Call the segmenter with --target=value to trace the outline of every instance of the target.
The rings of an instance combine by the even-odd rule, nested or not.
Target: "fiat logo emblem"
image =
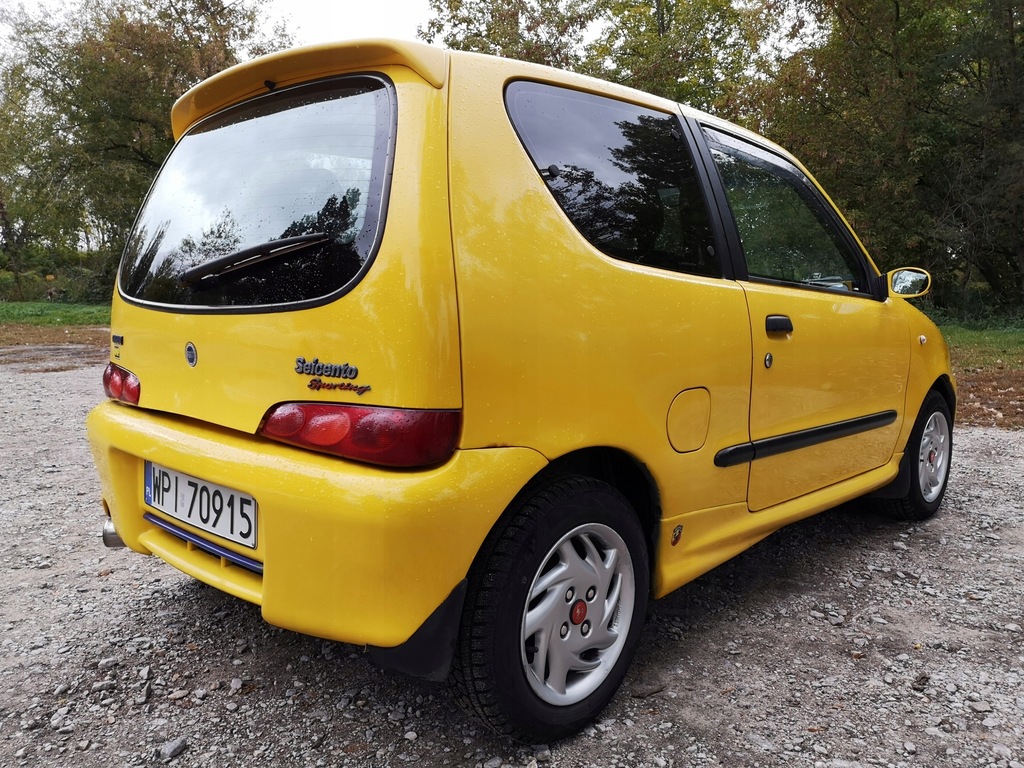
[[[190,367],[195,367],[197,363],[198,357],[197,349],[192,342],[188,342],[185,347],[185,357],[186,361]]]

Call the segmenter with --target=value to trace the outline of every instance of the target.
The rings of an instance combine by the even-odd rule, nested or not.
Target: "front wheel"
[[[952,420],[946,400],[937,392],[931,390],[925,399],[907,445],[903,460],[910,462],[910,487],[908,493],[902,498],[884,500],[882,510],[887,516],[904,520],[924,520],[935,514],[943,498],[946,490],[952,454]]]
[[[636,515],[625,498],[609,485],[587,477],[562,477],[545,482],[514,503],[503,525],[489,537],[471,579],[451,681],[459,704],[498,732],[533,743],[551,741],[579,730],[605,707],[623,679],[641,633],[649,589],[647,546]]]

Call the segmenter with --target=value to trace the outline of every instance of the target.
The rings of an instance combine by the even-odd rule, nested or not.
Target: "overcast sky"
[[[284,20],[291,31],[297,45],[302,45],[365,37],[390,37],[408,40],[416,40],[417,27],[426,23],[429,15],[429,0],[270,0],[268,9],[267,32],[271,31],[277,21]],[[61,0],[23,0],[26,8],[34,13],[42,7],[60,8]],[[6,32],[6,28],[0,26],[0,37]]]
[[[293,33],[296,44],[301,45],[364,37],[390,37],[415,41],[417,27],[426,23],[429,13],[428,0],[272,0],[272,12],[275,19],[283,19]]]

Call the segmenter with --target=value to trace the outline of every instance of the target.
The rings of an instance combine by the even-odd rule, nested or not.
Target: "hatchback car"
[[[925,293],[931,277],[912,267],[881,275],[837,209],[795,158],[767,140],[719,119],[635,90],[531,64],[403,42],[372,40],[297,49],[236,65],[180,97],[171,116],[176,143],[142,206],[119,268],[112,310],[111,361],[103,376],[108,399],[91,412],[87,426],[101,482],[106,541],[161,558],[186,574],[260,606],[266,622],[366,648],[385,667],[436,680],[448,679],[460,704],[500,732],[535,742],[573,733],[594,717],[617,691],[637,644],[649,599],[662,597],[791,522],[869,493],[898,518],[921,519],[936,512],[949,471],[955,391],[946,345],[936,327],[904,299]]]

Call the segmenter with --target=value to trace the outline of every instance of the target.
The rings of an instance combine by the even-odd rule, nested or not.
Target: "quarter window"
[[[754,280],[778,281],[807,287],[844,291],[865,291],[867,286],[861,260],[856,256],[809,179],[796,167],[781,157],[732,137],[706,129],[705,133],[724,186],[740,238],[749,277]]]
[[[506,104],[513,125],[552,195],[581,234],[600,251],[614,258],[650,267],[715,276],[722,274],[713,246],[713,239],[698,179],[677,117],[608,98],[522,80],[507,87]]]

